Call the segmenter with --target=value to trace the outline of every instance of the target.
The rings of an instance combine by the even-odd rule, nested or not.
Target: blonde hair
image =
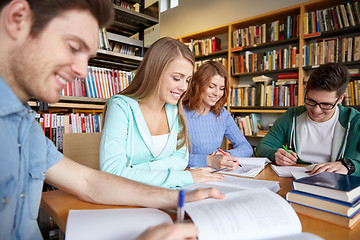
[[[195,60],[193,55],[189,48],[181,42],[175,39],[168,37],[163,37],[152,44],[152,45],[147,51],[136,72],[136,75],[127,88],[117,94],[125,95],[132,98],[140,102],[146,101],[154,95],[160,86],[160,81],[163,71],[170,62],[180,56],[191,62],[194,67]],[[187,148],[190,144],[184,112],[182,105],[182,97],[177,103],[179,115],[179,124],[182,128],[178,135],[177,139],[182,141],[178,141],[177,150],[186,145]]]

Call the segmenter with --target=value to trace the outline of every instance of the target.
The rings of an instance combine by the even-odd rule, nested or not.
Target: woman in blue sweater
[[[189,158],[189,167],[201,167],[208,166],[218,169],[228,167],[230,171],[237,166],[236,157],[247,157],[252,156],[253,152],[252,148],[243,135],[234,121],[230,113],[223,107],[227,100],[228,94],[228,85],[229,83],[227,71],[223,65],[214,61],[208,61],[201,65],[193,77],[190,86],[184,97],[183,103],[190,140],[192,145]],[[221,146],[224,136],[233,143],[234,148],[228,151],[226,156],[218,151],[218,148]]]
[[[152,44],[141,63],[133,80],[127,88],[113,97],[108,101],[100,148],[100,166],[101,170],[147,184],[168,188],[185,186],[196,182],[214,181],[221,180],[222,176],[218,174],[212,174],[210,168],[206,168],[184,171],[188,163],[188,150],[187,146],[188,138],[185,119],[181,103],[178,108],[179,99],[186,90],[193,73],[194,59],[192,53],[183,43],[171,38],[162,38]]]

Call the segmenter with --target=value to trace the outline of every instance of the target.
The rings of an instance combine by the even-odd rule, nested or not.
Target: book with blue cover
[[[360,197],[353,203],[349,203],[328,198],[312,194],[302,192],[298,191],[289,191],[286,196],[286,200],[289,202],[296,203],[308,207],[340,215],[346,217],[351,218],[360,211]]]
[[[329,172],[321,172],[321,173],[307,177],[301,178],[297,180],[293,181],[293,186],[294,190],[300,191],[334,199],[350,203],[354,203],[360,196],[360,177]]]

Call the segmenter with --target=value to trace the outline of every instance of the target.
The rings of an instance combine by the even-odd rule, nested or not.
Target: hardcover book
[[[317,195],[351,203],[355,202],[359,198],[360,194],[360,177],[353,176],[334,173],[328,172],[322,172],[322,173],[299,179],[293,182],[293,186],[294,190],[305,192]]]
[[[353,204],[336,200],[307,193],[296,191],[291,191],[287,193],[286,198],[287,201],[291,202],[316,209],[336,214],[351,218],[357,213],[359,212],[360,208],[360,198],[358,198]]]
[[[335,214],[311,208],[297,204],[294,203],[290,203],[290,204],[296,212],[304,215],[319,219],[328,222],[341,226],[348,228],[352,228],[356,225],[355,224],[359,222],[360,216],[360,211],[351,218],[349,218]]]

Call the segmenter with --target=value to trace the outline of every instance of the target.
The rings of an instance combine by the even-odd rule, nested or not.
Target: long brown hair
[[[198,70],[194,73],[189,89],[187,90],[183,99],[183,103],[185,107],[191,110],[197,110],[203,107],[202,99],[205,92],[211,84],[211,80],[215,75],[219,75],[225,79],[225,84],[224,95],[217,101],[215,105],[209,109],[218,116],[219,116],[221,112],[223,107],[227,101],[228,94],[229,90],[228,89],[229,83],[228,74],[225,68],[221,63],[214,61],[207,61],[200,66]]]
[[[186,59],[194,65],[195,61],[192,53],[188,47],[178,40],[168,37],[164,37],[153,43],[146,53],[136,72],[135,76],[127,88],[122,91],[118,94],[130,97],[140,102],[148,100],[156,93],[160,86],[160,80],[164,70],[171,61],[180,56]],[[184,112],[181,99],[178,102],[179,123],[181,130],[178,135],[178,142],[177,149],[179,149],[185,145],[189,147],[189,140]]]

